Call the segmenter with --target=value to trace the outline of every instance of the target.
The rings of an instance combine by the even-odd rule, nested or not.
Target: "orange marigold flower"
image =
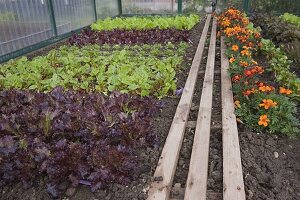
[[[258,123],[260,125],[266,127],[268,126],[268,124],[270,121],[268,118],[267,114],[263,115],[261,115],[259,120]]]
[[[235,75],[232,79],[232,81],[236,82],[240,80],[242,77],[241,75]]]
[[[251,70],[247,69],[248,70],[244,70],[244,75],[249,77],[252,76],[253,76],[253,72]]]
[[[241,53],[243,56],[250,56],[250,52],[246,49],[244,50],[242,50]]]
[[[231,63],[233,63],[235,60],[234,56],[233,58],[232,56],[229,61]]]
[[[254,60],[253,59],[251,60],[253,64],[258,65],[258,63]]]
[[[233,51],[238,51],[239,49],[238,45],[233,45],[232,48]]]
[[[255,38],[259,38],[260,37],[260,33],[258,32],[255,33]]]
[[[280,86],[280,91],[279,89],[280,94],[285,94],[290,95],[292,92],[292,90],[281,87]]]
[[[241,107],[240,103],[241,102],[237,100],[233,103],[235,104],[235,108],[240,108]]]
[[[245,67],[249,66],[249,63],[246,61],[240,61],[239,65],[240,63],[240,65]]]
[[[264,85],[266,86],[263,86],[259,87],[259,90],[263,92],[269,92],[275,89],[273,88],[275,87]]]
[[[264,109],[270,109],[268,108],[277,106],[278,103],[270,99],[263,99],[262,102],[264,103],[259,104],[260,107],[264,107]]]
[[[243,91],[243,93],[244,96],[249,96],[250,94],[255,93],[255,89],[253,88],[245,91]]]

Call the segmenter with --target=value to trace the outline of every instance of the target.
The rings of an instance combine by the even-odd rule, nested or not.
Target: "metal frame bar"
[[[178,14],[182,14],[182,0],[178,0]]]
[[[122,16],[123,14],[123,13],[122,10],[123,12],[122,7],[122,0],[118,0],[118,8],[119,16]]]
[[[99,20],[98,19],[97,12],[96,0],[92,0],[94,9],[95,21]]]
[[[77,33],[81,31],[82,29],[87,28],[87,26],[82,28],[81,28],[68,33],[63,34],[58,36],[53,37],[49,39],[38,43],[24,48],[18,50],[7,54],[2,56],[0,56],[0,63],[3,63],[15,58],[22,56],[29,53],[45,47],[67,38],[69,37],[75,32]]]
[[[54,11],[53,4],[52,0],[49,0],[47,1],[48,9],[49,14],[52,27],[54,34],[54,36],[58,36],[58,32],[57,29],[55,16]]]

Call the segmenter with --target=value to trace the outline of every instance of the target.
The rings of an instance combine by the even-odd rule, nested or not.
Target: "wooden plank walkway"
[[[164,200],[169,199],[169,195],[173,179],[177,164],[186,126],[194,92],[195,85],[198,75],[199,68],[201,61],[206,39],[207,34],[211,18],[211,15],[207,15],[206,21],[195,56],[187,79],[182,95],[175,114],[174,118],[160,158],[154,175],[155,179],[158,180],[153,182],[150,187],[148,194],[148,200]]]
[[[234,106],[231,80],[228,73],[229,63],[227,56],[225,55],[226,47],[224,43],[224,38],[221,38],[221,48],[216,48],[216,39],[217,21],[215,17],[213,20],[206,67],[205,71],[199,71],[199,68],[212,15],[208,15],[194,59],[187,79],[184,90],[177,108],[173,121],[154,175],[154,181],[151,185],[148,194],[148,200],[169,200],[170,196],[170,192],[172,189],[172,200],[221,200],[223,195],[223,200],[246,200],[243,178],[241,159],[237,126],[236,119],[234,112]],[[216,128],[218,129],[222,128],[223,162],[223,194],[219,192],[207,191],[208,164],[209,160],[209,154],[210,132]],[[186,127],[192,128],[196,128],[195,133],[189,170],[186,184],[186,188],[172,188],[172,184]],[[222,121],[222,126],[211,126],[211,121],[213,97],[214,75],[221,73]],[[199,106],[192,104],[193,95],[197,78],[199,74],[205,74],[202,89],[200,104]],[[221,52],[221,71],[214,71],[216,50]],[[190,110],[197,110],[199,107],[197,121],[188,121]],[[179,195],[174,195],[175,190]]]
[[[222,138],[223,142],[223,200],[246,200],[245,194],[243,178],[242,168],[237,126],[236,117],[234,113],[234,106],[232,88],[231,82],[230,78],[228,74],[229,62],[227,56],[225,55],[226,47],[224,43],[224,39],[222,36],[221,41],[221,75],[222,97],[222,114],[223,134]]]
[[[214,18],[212,28],[209,48],[206,68],[204,80],[198,115],[191,157],[189,170],[184,199],[187,200],[206,200],[207,178],[208,170],[209,148],[211,125],[212,102],[213,92],[214,74],[215,58],[216,38],[217,20],[218,19]]]

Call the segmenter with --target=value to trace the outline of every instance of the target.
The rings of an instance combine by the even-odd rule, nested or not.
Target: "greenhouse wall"
[[[212,12],[211,0],[0,0],[0,63],[12,58],[19,56],[47,45],[69,36],[73,32],[89,25],[98,19],[122,15],[167,14],[198,12]],[[232,5],[247,12],[252,12],[255,10],[265,10],[277,14],[281,14],[285,12],[296,14],[300,14],[300,0],[218,0],[218,4],[217,11],[221,11],[224,8]]]

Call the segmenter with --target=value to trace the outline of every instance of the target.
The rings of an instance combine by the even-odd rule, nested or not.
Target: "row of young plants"
[[[164,17],[154,16],[138,17],[120,18],[122,17],[112,18],[107,18],[103,20],[99,20],[90,26],[93,30],[102,31],[106,31],[118,29],[125,30],[142,30],[159,28],[160,29],[168,29],[172,28],[180,30],[188,30],[193,29],[194,25],[198,23],[200,18],[198,15],[194,14],[190,14],[189,16],[178,16]]]
[[[136,45],[111,45],[120,42],[104,42],[105,44],[93,41],[103,37],[86,34],[82,38],[85,42],[76,42],[50,51],[47,55],[35,57],[31,60],[25,57],[10,61],[0,66],[0,187],[18,182],[22,182],[25,187],[30,187],[37,182],[46,184],[47,191],[55,198],[63,194],[63,190],[58,187],[62,182],[68,181],[75,187],[81,184],[90,186],[92,191],[104,188],[113,183],[125,184],[136,178],[139,174],[139,158],[137,157],[139,150],[148,147],[154,147],[159,144],[158,137],[153,129],[154,118],[162,107],[162,103],[158,99],[173,94],[176,87],[176,72],[179,68],[188,45],[186,41],[187,36],[174,38],[180,41],[173,41],[163,35],[158,39],[153,41],[153,45],[143,44],[157,36],[149,34]],[[126,37],[121,32],[115,37],[125,41]],[[162,30],[172,35],[174,30]],[[154,21],[161,18],[153,18]]]
[[[300,17],[289,13],[284,13],[284,14],[280,16],[280,18],[287,22],[295,25],[300,28]]]
[[[143,96],[147,96],[151,95],[160,98],[173,93],[176,88],[176,78],[175,80],[176,71],[179,67],[188,44],[183,41],[177,45],[170,43],[164,46],[157,44],[151,46],[147,45],[127,47],[113,46],[106,49],[97,45],[88,45],[80,48],[76,46],[63,46],[56,50],[51,50],[47,56],[40,56],[29,60],[25,57],[15,60],[10,61],[0,67],[0,86],[1,90],[12,89],[33,89],[44,92],[50,91],[57,86],[61,86],[65,88],[77,90],[80,89],[91,92],[100,92],[106,94],[113,91],[119,91],[122,93],[128,93]]]
[[[285,87],[289,88],[294,91],[294,94],[296,94],[292,96],[299,100],[300,102],[300,78],[290,71],[290,65],[293,61],[289,60],[284,51],[278,47],[276,47],[274,43],[270,40],[266,39],[261,39],[262,44],[259,50],[260,50],[262,54],[266,56],[268,60],[268,62],[271,68],[270,70],[274,72],[276,82],[277,82]]]
[[[136,155],[137,149],[147,146],[151,147],[158,144],[157,136],[152,129],[153,118],[161,107],[155,99],[146,97],[142,98],[135,96],[113,92],[109,97],[99,93],[90,93],[72,90],[65,90],[61,87],[57,87],[48,93],[42,93],[26,90],[9,90],[0,92],[0,134],[0,187],[20,181],[25,187],[29,187],[43,176],[43,181],[47,186],[47,191],[54,197],[58,197],[60,192],[58,185],[67,180],[75,187],[81,184],[91,186],[92,191],[102,188],[112,182],[123,184],[127,183],[139,174],[138,161]]]
[[[267,131],[271,133],[279,133],[287,135],[299,135],[299,119],[297,119],[297,112],[296,105],[291,99],[295,92],[292,89],[285,86],[276,84],[272,78],[266,74],[265,70],[269,70],[266,66],[262,66],[256,61],[255,61],[253,56],[258,50],[261,45],[261,37],[259,32],[242,12],[233,8],[229,8],[218,17],[218,22],[220,29],[219,34],[225,35],[225,42],[227,46],[227,50],[226,53],[229,59],[230,64],[229,71],[233,84],[234,97],[236,108],[236,116],[248,127],[257,131]],[[273,73],[274,71],[270,68]]]
[[[167,42],[177,43],[181,41],[185,41],[188,42],[189,35],[189,31],[187,30],[166,29],[164,30],[158,28],[145,30],[119,30],[119,29],[108,31],[95,31],[89,28],[82,30],[79,34],[75,34],[69,39],[69,43],[73,45],[81,46],[89,44],[96,44],[100,45],[105,44],[126,44],[124,45],[142,44],[169,43]]]
[[[259,26],[262,30],[262,34],[264,38],[271,39],[276,45],[281,44],[287,43],[298,42],[300,41],[300,29],[296,26],[283,20],[277,16],[265,13],[252,13],[251,17],[251,21],[258,27]]]
[[[300,63],[300,28],[294,24],[290,23],[289,22],[284,20],[283,17],[280,18],[277,16],[272,15],[263,13],[253,13],[251,16],[253,23],[257,26],[261,27],[262,31],[262,34],[264,38],[269,39],[286,52],[290,58],[295,60],[296,62]]]

